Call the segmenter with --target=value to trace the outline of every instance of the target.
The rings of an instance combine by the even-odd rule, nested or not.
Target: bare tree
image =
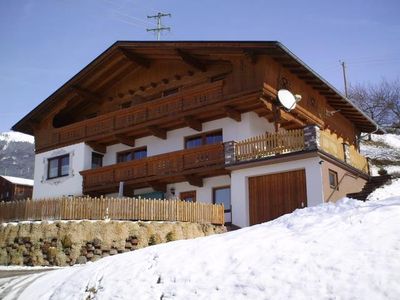
[[[392,87],[393,83],[383,80],[379,83],[374,85],[370,84],[366,85],[362,84],[351,85],[349,91],[349,98],[366,113],[377,123],[382,126],[389,125],[393,122],[392,110],[393,104],[393,89]]]

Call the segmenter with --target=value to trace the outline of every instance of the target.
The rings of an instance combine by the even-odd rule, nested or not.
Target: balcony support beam
[[[198,120],[196,119],[192,116],[186,116],[185,118],[184,116],[184,121],[188,127],[189,127],[197,131],[202,131],[202,123]]]
[[[193,186],[202,187],[203,187],[203,178],[199,176],[193,174],[191,175],[186,175],[185,178],[188,183]]]
[[[165,193],[167,192],[167,185],[164,183],[163,183],[156,181],[153,181],[146,183],[155,190],[153,191],[157,191]]]
[[[88,146],[92,148],[95,152],[104,153],[102,154],[106,153],[106,146],[102,144],[92,141],[88,141],[86,142],[85,142]]]
[[[230,106],[225,106],[224,109],[224,111],[228,117],[238,122],[242,121],[241,120],[241,113],[237,110]]]
[[[167,132],[166,130],[161,128],[157,126],[148,126],[147,128],[151,133],[153,135],[161,139],[164,139],[164,141],[167,137]]]
[[[135,139],[122,134],[118,134],[114,135],[115,139],[121,143],[122,144],[127,145],[131,147],[135,147]]]

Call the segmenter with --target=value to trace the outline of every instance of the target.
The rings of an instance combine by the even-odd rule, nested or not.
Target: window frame
[[[212,134],[219,133],[220,133],[221,137],[221,144],[223,141],[223,132],[222,128],[220,129],[218,129],[200,133],[184,137],[184,149],[191,149],[207,145],[212,145],[207,143],[207,136]],[[188,140],[198,138],[200,137],[201,139],[201,144],[198,146],[190,148],[187,147],[187,144]],[[214,144],[216,144],[215,142]]]
[[[187,202],[193,202],[193,203],[197,201],[196,197],[197,195],[196,190],[192,190],[190,191],[186,191],[180,192],[179,197],[180,200]],[[189,197],[193,198],[193,201],[189,201],[185,200],[185,198],[189,198]]]
[[[47,180],[52,179],[69,176],[70,170],[70,155],[68,154],[64,154],[55,157],[49,158],[47,160]],[[54,160],[57,160],[57,175],[52,177],[50,177],[50,162]],[[68,170],[67,174],[62,174],[62,162],[63,158],[65,158],[68,157]]]
[[[137,152],[145,150],[146,152],[146,158],[148,157],[147,154],[147,146],[141,146],[143,147],[138,147],[129,149],[127,150],[121,151],[116,153],[116,163],[122,163],[131,161],[136,160],[138,160],[134,158],[135,151],[136,152]],[[119,156],[122,155],[126,154],[128,153],[133,153],[133,159],[125,161],[119,161]],[[142,157],[141,159],[143,159]]]
[[[213,204],[216,204],[216,191],[218,190],[230,188],[229,189],[231,192],[231,186],[229,185],[224,185],[226,186],[222,186],[214,187],[212,189],[212,198]],[[226,209],[224,206],[224,213],[231,213],[232,209],[231,197],[230,198],[230,205],[229,209]],[[231,194],[229,195],[231,196]]]
[[[103,162],[104,154],[103,154],[96,152],[93,151],[92,153],[91,160],[91,169],[94,169],[103,167]],[[100,158],[101,158],[101,162],[99,166],[95,167],[93,167],[93,157],[96,156]]]
[[[330,188],[334,189],[339,190],[338,179],[338,173],[335,171],[331,169],[328,169],[328,179],[330,187]],[[335,182],[334,183],[336,184],[332,185],[331,182],[331,174],[333,177]]]

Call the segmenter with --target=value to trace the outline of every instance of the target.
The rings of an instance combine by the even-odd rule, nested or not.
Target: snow
[[[8,132],[6,132],[0,133],[0,141],[2,140],[7,142],[7,143],[12,141],[15,142],[23,142],[34,143],[34,138],[33,136],[18,132],[10,131]]]
[[[384,199],[388,197],[392,197],[396,196],[400,194],[400,179],[393,179],[391,184],[383,186],[377,189],[368,196],[368,200],[379,200]]]
[[[18,284],[4,299],[9,299],[18,294],[20,299],[295,299],[400,299],[400,199],[399,180],[391,185],[385,187],[381,193],[395,196],[384,200],[363,202],[345,198],[337,202],[297,210],[273,221],[228,233],[190,240],[172,242],[102,259],[94,263],[57,270],[19,279]]]
[[[30,179],[22,178],[18,177],[8,176],[0,175],[0,177],[1,177],[14,184],[25,185],[29,186],[33,186],[34,182],[34,180]]]

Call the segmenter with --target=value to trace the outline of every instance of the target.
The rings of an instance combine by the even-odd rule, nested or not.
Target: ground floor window
[[[191,202],[196,202],[196,191],[187,191],[185,192],[181,192],[180,195],[180,199],[184,201]]]
[[[68,176],[69,174],[69,154],[65,154],[67,155],[64,155],[48,159],[48,179],[56,178],[59,177]]]
[[[224,205],[225,219],[225,223],[230,223],[232,222],[231,209],[231,193],[230,186],[221,186],[223,187],[219,187],[213,188],[213,203],[216,204],[222,204]]]
[[[334,170],[329,169],[329,183],[331,188],[339,190],[337,189],[339,189],[338,184],[338,176],[337,172],[333,171]]]

